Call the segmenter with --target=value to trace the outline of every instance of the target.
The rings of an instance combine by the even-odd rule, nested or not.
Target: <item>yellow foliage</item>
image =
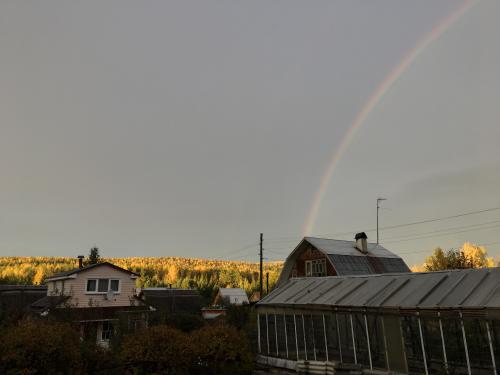
[[[173,257],[134,257],[130,258],[115,258],[101,259],[140,274],[137,284],[138,287],[166,286],[170,284],[174,287],[188,288],[193,287],[204,289],[214,289],[218,287],[238,287],[243,288],[249,293],[258,290],[258,280],[259,264],[247,262]],[[56,273],[76,268],[78,264],[77,258],[47,257],[0,257],[0,284],[43,284],[43,279]],[[282,267],[282,262],[266,262],[264,266],[264,273],[269,273],[270,288],[274,286]]]
[[[495,267],[495,263],[493,258],[487,256],[487,251],[485,247],[479,246],[474,245],[468,242],[465,242],[462,247],[461,250],[465,255],[468,258],[472,260],[474,265],[478,265],[480,268],[487,267]]]

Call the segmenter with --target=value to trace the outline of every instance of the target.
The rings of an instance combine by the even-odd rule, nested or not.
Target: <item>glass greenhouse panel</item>
[[[354,350],[352,333],[351,331],[350,314],[346,313],[337,313],[338,323],[338,327],[340,335],[340,344],[342,352],[342,359],[343,363],[355,363],[354,356]]]
[[[289,358],[293,360],[297,360],[297,350],[295,333],[294,316],[292,315],[285,315],[286,332],[287,338]]]

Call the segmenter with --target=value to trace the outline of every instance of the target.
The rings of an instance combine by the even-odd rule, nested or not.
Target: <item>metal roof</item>
[[[282,286],[274,290],[257,304],[257,306],[289,306],[287,307],[310,305],[347,307],[400,308],[418,308],[422,309],[437,308],[476,308],[481,307],[500,308],[500,268],[484,268],[433,272],[344,276],[305,278],[293,278]]]
[[[354,241],[339,240],[323,238],[309,237],[305,237],[303,238],[318,249],[328,254],[356,256],[361,256],[363,257],[369,255],[380,257],[392,258],[399,258],[397,255],[384,248],[383,246],[372,243],[368,243],[368,253],[364,254],[356,248],[356,242]]]
[[[221,295],[222,296],[230,296],[247,297],[247,295],[245,291],[241,288],[221,288],[220,287],[219,292]]]
[[[311,237],[304,237],[287,258],[284,265],[277,284],[279,286],[283,286],[290,276],[295,263],[301,252],[305,250],[307,246],[312,246],[321,252],[324,253],[339,276],[350,275],[360,275],[369,274],[410,272],[410,270],[402,258],[386,249],[382,246],[372,243],[368,243],[368,253],[363,253],[356,248],[356,241],[350,241]]]

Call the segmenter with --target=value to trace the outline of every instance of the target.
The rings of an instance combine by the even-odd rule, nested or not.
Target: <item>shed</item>
[[[238,305],[249,304],[248,296],[245,291],[241,288],[220,288],[214,300],[213,305]]]

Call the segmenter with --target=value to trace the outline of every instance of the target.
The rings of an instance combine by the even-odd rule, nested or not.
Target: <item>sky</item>
[[[263,233],[267,260],[284,259],[299,241],[323,175],[354,119],[381,82],[421,39],[464,3],[457,0],[233,1],[5,1],[0,2],[0,256],[77,256],[96,244],[107,257],[152,256],[179,256],[257,261],[259,233]],[[370,241],[375,241],[376,197],[385,197],[380,214],[381,227],[500,207],[500,105],[500,3],[495,0],[480,0],[471,6],[413,60],[365,119],[333,171],[309,235],[351,240],[356,232],[367,231]],[[411,264],[419,263],[437,246],[453,248],[466,241],[487,245],[490,255],[500,257],[500,209],[447,220],[381,231],[381,243]]]

